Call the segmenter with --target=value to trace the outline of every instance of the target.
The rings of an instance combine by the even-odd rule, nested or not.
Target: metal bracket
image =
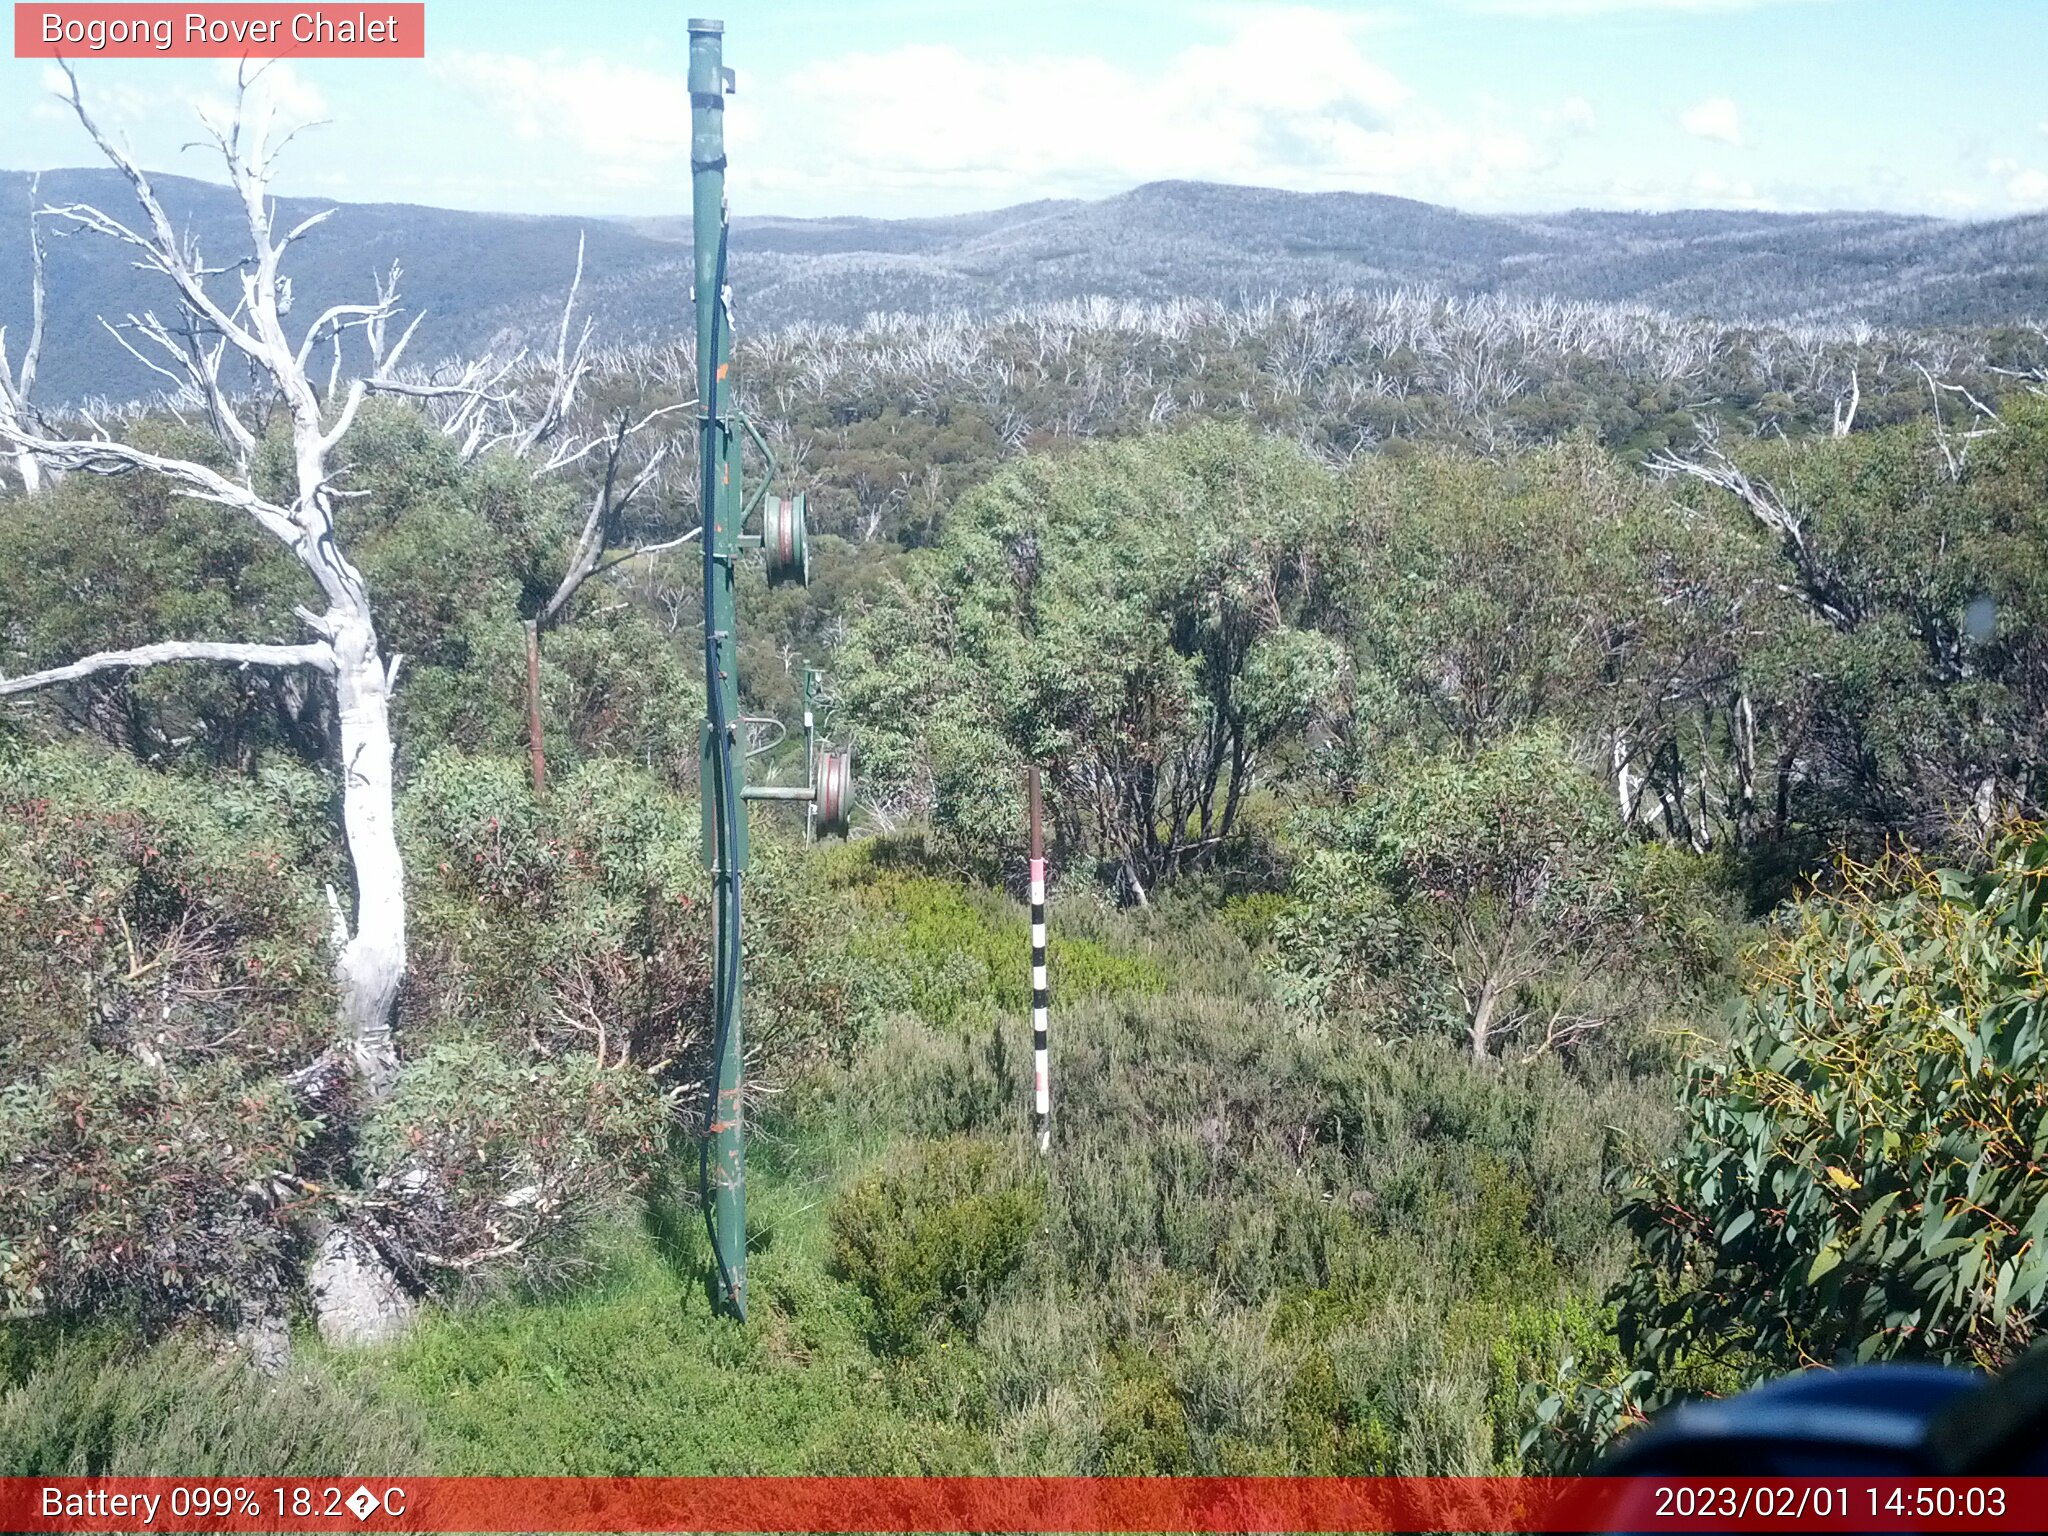
[[[766,460],[767,466],[756,489],[743,505],[738,518],[742,531],[750,517],[766,497],[774,481],[779,465],[775,454],[764,437],[753,424],[750,417],[741,414],[738,419],[747,436],[751,438]]]
[[[771,741],[761,746],[748,749],[745,755],[750,758],[773,750],[783,744],[789,737],[789,727],[777,717],[769,716],[751,716],[741,715],[740,722],[745,725],[773,725],[782,733]]]

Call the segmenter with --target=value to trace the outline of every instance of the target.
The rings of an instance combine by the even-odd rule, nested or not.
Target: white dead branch
[[[36,419],[31,402],[43,343],[46,293],[45,254],[38,214],[35,205],[41,177],[31,178],[29,232],[31,259],[31,324],[18,366],[10,366],[4,328],[0,328],[0,429],[32,425]],[[33,493],[42,487],[42,467],[31,450],[17,446],[14,451],[16,470],[26,491]]]
[[[1718,431],[1709,420],[1698,423],[1699,446],[1688,455],[1666,449],[1649,458],[1645,467],[1657,478],[1689,477],[1733,495],[1764,528],[1776,536],[1799,581],[1793,591],[1837,628],[1851,628],[1856,622],[1838,583],[1813,547],[1803,517],[1770,481],[1750,475],[1721,449]]]

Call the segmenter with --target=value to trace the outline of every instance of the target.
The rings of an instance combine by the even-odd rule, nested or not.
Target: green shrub
[[[0,1474],[15,1476],[303,1477],[402,1474],[424,1469],[424,1427],[413,1414],[363,1385],[340,1382],[310,1366],[296,1366],[275,1379],[258,1375],[242,1361],[178,1340],[148,1351],[113,1351],[92,1342],[68,1345],[43,1358],[30,1376],[0,1394]]]
[[[930,1446],[935,1468],[970,1470],[961,1425],[944,1425],[938,1404],[911,1402],[864,1343],[869,1308],[855,1288],[822,1272],[800,1244],[757,1246],[750,1259],[751,1311],[744,1327],[714,1310],[702,1223],[693,1221],[674,1232],[675,1245],[664,1252],[626,1230],[619,1233],[612,1263],[587,1284],[543,1299],[500,1297],[473,1308],[433,1315],[383,1362],[394,1395],[403,1395],[423,1418],[435,1470],[443,1473],[606,1476],[797,1475],[815,1469],[867,1470],[849,1462],[861,1445],[858,1421],[875,1421],[871,1445],[896,1453],[921,1440]]]
[[[1113,1366],[1106,1384],[1100,1431],[1102,1476],[1179,1476],[1192,1474],[1197,1468],[1186,1412],[1170,1378],[1155,1360],[1140,1350],[1124,1349],[1113,1356]]]
[[[1280,920],[1289,910],[1289,900],[1285,893],[1277,891],[1252,891],[1228,897],[1220,906],[1218,915],[1226,927],[1239,938],[1248,951],[1257,951],[1273,941]]]
[[[840,1086],[843,1112],[860,1114],[869,1134],[938,1138],[967,1133],[1011,1134],[1028,1124],[1031,1077],[1028,1028],[1016,1019],[991,1021],[979,1035],[934,1029],[913,1016],[899,1015],[879,1034]]]
[[[701,864],[699,809],[645,770],[610,759],[588,761],[563,774],[537,804],[523,761],[446,752],[433,755],[408,784],[398,812],[414,905],[413,967],[401,1005],[401,1036],[419,1046],[439,1038],[485,1038],[515,1057],[531,1052],[561,1058],[602,1052],[608,1062],[627,1062],[690,1103],[709,1066],[710,880]],[[748,888],[748,1036],[751,1081],[773,1090],[834,1049],[845,1051],[860,1003],[842,957],[845,936],[831,896],[768,830],[757,827]]]
[[[903,1351],[942,1327],[974,1330],[1000,1286],[1020,1265],[1045,1209],[1037,1175],[1021,1166],[1014,1153],[987,1141],[958,1137],[913,1148],[843,1195],[830,1214],[834,1261],[871,1300],[876,1337],[884,1347]]]
[[[1376,783],[1327,829],[1335,846],[1310,853],[1296,871],[1293,901],[1275,923],[1277,967],[1287,1001],[1316,1013],[1356,1011],[1387,1033],[1449,1032],[1464,1035],[1476,1056],[1508,1050],[1528,1057],[1576,1047],[1617,1025],[1641,1025],[1670,1001],[1671,956],[1646,887],[1669,885],[1670,856],[1646,864],[1613,814],[1606,789],[1578,765],[1559,734],[1546,728],[1519,733],[1472,752],[1391,760]]]
[[[243,1300],[263,1300],[288,1287],[294,1247],[279,1208],[304,1194],[295,1182],[315,1127],[284,1087],[283,1074],[316,1058],[332,1038],[326,929],[304,817],[313,794],[302,771],[278,765],[221,788],[75,749],[41,748],[0,763],[0,1151],[0,1304],[47,1307],[69,1317],[101,1311],[138,1315],[149,1327],[195,1311],[231,1320]]]
[[[914,1476],[965,1476],[985,1469],[986,1450],[976,1437],[951,1427],[878,1413],[871,1407],[844,1410],[818,1426],[820,1432],[803,1459],[805,1475],[852,1477]]]
[[[277,1079],[252,1085],[231,1065],[198,1067],[174,1079],[137,1061],[106,1057],[51,1069],[0,1089],[0,1161],[9,1194],[0,1213],[0,1296],[10,1305],[53,1308],[64,1316],[135,1310],[151,1326],[189,1312],[232,1321],[243,1301],[273,1297],[286,1287],[293,1238],[276,1209],[300,1192],[292,1173],[315,1128]]]
[[[113,1049],[159,1060],[174,1070],[187,1061],[231,1059],[255,1073],[301,1066],[326,1044],[332,995],[325,950],[330,924],[319,895],[321,791],[303,770],[275,761],[251,778],[219,786],[88,750],[45,746],[0,762],[0,1074],[14,1079],[81,1053]]]
[[[2048,995],[2041,982],[2048,956],[2048,829],[2023,825],[2006,832],[1984,874],[1937,871],[1909,856],[1844,870],[1839,894],[1807,901],[1757,958],[1728,1048],[1698,1060],[1687,1074],[1688,1141],[1644,1179],[1622,1212],[1641,1247],[1621,1297],[1620,1338],[1631,1364],[1650,1373],[1645,1400],[1715,1384],[1711,1373],[1732,1365],[1742,1376],[1845,1358],[1929,1357],[1997,1368],[2020,1355],[2048,1319],[2048,1189],[2041,1162],[2048,1128]]]
[[[880,1002],[940,1025],[954,1025],[991,1011],[1019,1017],[1030,1005],[1029,918],[1021,904],[995,891],[965,888],[954,881],[908,870],[871,851],[864,856],[841,856],[832,864],[832,876],[876,922],[864,926],[852,939],[852,954],[868,968]],[[1052,987],[1063,1002],[1087,997],[1162,992],[1167,984],[1166,970],[1154,956],[1119,950],[1095,938],[1062,930],[1057,920],[1050,925],[1047,962]]]
[[[366,1179],[407,1192],[408,1198],[394,1203],[390,1219],[427,1283],[444,1289],[477,1287],[512,1276],[529,1283],[550,1283],[585,1261],[588,1237],[638,1191],[666,1144],[666,1112],[643,1072],[600,1064],[593,1054],[558,1061],[521,1059],[483,1041],[445,1041],[407,1064],[391,1096],[375,1106],[359,1132],[360,1164]]]

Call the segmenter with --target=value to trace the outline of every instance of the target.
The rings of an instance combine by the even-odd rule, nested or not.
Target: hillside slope
[[[738,218],[732,237],[735,297],[749,326],[859,322],[872,311],[994,310],[1089,294],[1149,300],[1183,295],[1225,299],[1347,286],[1430,285],[1454,294],[1502,293],[1635,303],[1729,319],[1917,324],[1990,322],[2048,311],[2048,214],[1974,224],[1876,213],[1773,214],[1725,211],[1483,216],[1393,197],[1173,182],[1151,184],[1098,202],[1048,201],[944,219]],[[408,302],[432,313],[414,349],[420,359],[516,345],[552,325],[581,234],[588,236],[588,304],[603,341],[675,333],[687,310],[688,219],[593,220],[473,213],[397,204],[347,204],[293,255],[300,312],[367,291],[369,274],[402,261]],[[52,242],[45,399],[127,395],[147,386],[147,377],[101,329],[96,317],[163,302],[108,241],[79,238]],[[26,175],[0,172],[0,322],[18,339],[27,320]],[[236,252],[234,200],[224,187],[169,175],[156,179],[174,216],[216,257]],[[127,192],[111,170],[61,170],[44,176],[42,201],[91,200],[125,216]],[[317,199],[282,199],[287,218],[323,206]]]

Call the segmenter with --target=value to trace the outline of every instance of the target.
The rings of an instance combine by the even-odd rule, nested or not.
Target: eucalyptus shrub
[[[298,1200],[316,1125],[285,1087],[284,1074],[316,1056],[330,1038],[324,911],[307,865],[319,866],[302,839],[306,775],[282,764],[217,792],[214,787],[89,752],[41,747],[0,763],[0,1189],[0,1305],[47,1309],[60,1316],[113,1309],[154,1322],[192,1311],[232,1320],[242,1303],[279,1292],[294,1250],[284,1208]]]
[[[1694,1063],[1683,1086],[1690,1131],[1680,1151],[1649,1174],[1622,1209],[1640,1250],[1619,1297],[1621,1349],[1645,1374],[1634,1386],[1642,1402],[1805,1365],[1887,1358],[1922,1358],[2002,1368],[2041,1333],[2048,1302],[2048,1059],[2043,1050],[2048,1028],[2048,827],[2020,823],[2001,836],[1983,873],[1935,870],[1909,854],[1845,870],[1840,893],[1805,903],[1759,958],[1728,1047]]]
[[[928,812],[935,842],[951,856],[997,869],[1021,824],[1014,785],[1025,762],[1045,767],[1055,849],[1096,859],[1135,898],[1218,859],[1250,792],[1273,776],[1337,693],[1347,666],[1342,646],[1320,627],[1329,617],[1331,549],[1342,537],[1334,477],[1292,444],[1205,422],[1187,429],[1020,460],[959,503],[934,549],[907,564],[902,586],[852,624],[835,664],[850,719],[859,729],[866,784],[905,810]]]
[[[701,863],[699,808],[644,770],[604,757],[574,766],[535,801],[523,761],[442,751],[423,765],[400,802],[401,836],[412,863],[415,934],[412,971],[401,1005],[401,1036],[411,1041],[488,1038],[509,1055],[562,1059],[593,1053],[650,1077],[691,1112],[709,1060],[710,880]],[[762,819],[753,837],[747,925],[750,1077],[766,1088],[779,1085],[844,1039],[859,1006],[839,957],[844,941],[827,897]]]
[[[1704,882],[1688,878],[1687,859],[1634,839],[1615,818],[1603,786],[1584,771],[1557,732],[1541,729],[1514,734],[1475,752],[1396,758],[1343,812],[1302,816],[1304,831],[1320,831],[1327,846],[1306,851],[1294,874],[1291,897],[1275,917],[1273,967],[1284,1000],[1311,1015],[1359,1015],[1381,1032],[1462,1034],[1474,1056],[1547,1053],[1586,1045],[1614,1025],[1643,1023],[1669,1007],[1701,969],[1701,942],[1671,908],[1685,908],[1691,922],[1714,905]]]
[[[361,1162],[382,1188],[403,1192],[390,1216],[423,1283],[435,1289],[467,1289],[505,1276],[533,1283],[559,1280],[580,1265],[593,1229],[616,1216],[656,1165],[665,1142],[663,1106],[646,1073],[584,1053],[560,1061],[503,1052],[483,1040],[446,1041],[409,1064],[392,1096],[378,1105],[361,1132]]]

